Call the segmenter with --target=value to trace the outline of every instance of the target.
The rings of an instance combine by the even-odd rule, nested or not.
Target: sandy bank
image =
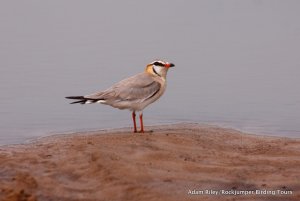
[[[257,200],[300,200],[300,139],[295,139],[247,135],[234,130],[191,124],[178,124],[166,126],[155,126],[152,133],[138,134],[133,134],[127,131],[118,130],[104,131],[49,137],[30,144],[0,147],[0,200],[6,201],[21,200],[58,201],[85,201],[124,200],[137,201],[204,200]],[[249,192],[249,195],[225,195],[225,193],[243,192]],[[215,192],[219,195],[209,195]],[[255,190],[261,190],[260,194]],[[268,195],[263,195],[264,191]]]

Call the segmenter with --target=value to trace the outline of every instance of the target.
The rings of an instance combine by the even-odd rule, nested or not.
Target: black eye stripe
[[[152,64],[156,66],[160,66],[164,67],[164,64],[160,62],[155,62]]]

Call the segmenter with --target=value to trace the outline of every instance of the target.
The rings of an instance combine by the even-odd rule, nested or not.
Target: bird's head
[[[146,73],[147,72],[156,76],[159,76],[165,78],[169,68],[176,66],[172,63],[166,62],[159,60],[155,60],[157,61],[154,61],[147,65],[146,69]]]

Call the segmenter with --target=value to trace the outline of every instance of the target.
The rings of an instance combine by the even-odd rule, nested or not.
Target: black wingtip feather
[[[64,97],[67,99],[85,99],[84,96],[67,96],[69,97]]]
[[[77,104],[75,103],[85,104],[86,100],[80,100],[78,101],[72,102],[69,104]]]
[[[78,100],[70,103],[71,104],[75,104],[77,103],[84,104],[88,101],[91,101],[88,103],[95,103],[100,100],[104,100],[103,99],[99,99],[87,98],[83,96],[69,96],[64,98]]]
[[[84,97],[85,96],[69,96],[64,98],[68,99],[72,99],[77,100],[79,101],[72,102],[69,104],[77,104],[75,103],[85,104],[86,100]]]

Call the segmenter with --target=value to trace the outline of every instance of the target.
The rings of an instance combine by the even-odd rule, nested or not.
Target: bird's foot
[[[145,131],[146,130],[139,130],[141,131],[134,130],[133,133],[153,133],[154,131],[153,130],[149,130]]]

